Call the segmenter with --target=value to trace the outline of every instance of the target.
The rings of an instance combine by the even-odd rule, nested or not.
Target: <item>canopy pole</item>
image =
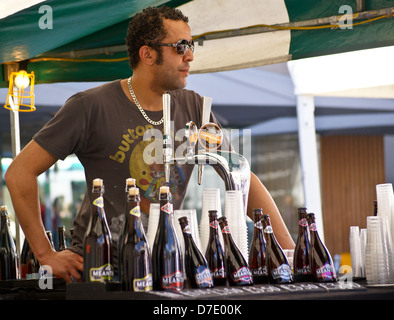
[[[314,99],[313,95],[297,95],[297,108],[298,128],[299,144],[303,181],[303,185],[305,201],[305,205],[309,212],[315,213],[318,231],[323,242],[324,240],[324,235],[321,199],[320,174],[319,166],[314,113],[315,110]]]
[[[20,133],[19,118],[19,114],[17,105],[14,105],[13,97],[9,97],[9,101],[12,105],[12,110],[10,110],[10,116],[11,138],[12,154],[13,160],[20,152]],[[24,240],[24,235],[17,218],[15,215],[15,226],[16,246],[18,257],[21,253],[21,247]]]

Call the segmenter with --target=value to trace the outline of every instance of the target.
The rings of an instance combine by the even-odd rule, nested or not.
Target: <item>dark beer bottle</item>
[[[59,239],[58,252],[63,251],[67,248],[65,236],[65,227],[63,226],[59,226],[58,229],[58,241]]]
[[[249,261],[249,267],[252,273],[253,277],[254,283],[268,283],[268,275],[266,263],[265,258],[265,242],[262,230],[262,224],[260,218],[262,215],[262,209],[254,209],[253,214],[254,230],[253,237],[250,248]]]
[[[20,256],[20,269],[21,279],[25,279],[26,277],[26,268],[30,247],[26,238],[25,237],[23,244]]]
[[[333,282],[337,281],[335,268],[330,254],[320,238],[317,230],[314,213],[308,213],[306,216],[309,225],[310,237],[310,251],[311,271],[313,278],[314,282]]]
[[[185,268],[186,275],[191,288],[211,288],[214,286],[209,267],[207,261],[195,243],[193,238],[191,232],[189,224],[187,217],[182,217],[178,219],[183,234],[185,246],[185,254],[184,258]]]
[[[120,239],[121,243],[119,243],[120,248],[119,263],[120,276],[123,290],[128,291],[143,292],[152,291],[152,285],[151,260],[148,242],[140,218],[141,213],[140,208],[140,200],[139,189],[135,187],[130,187],[128,190],[128,204],[125,216],[125,224]]]
[[[293,262],[294,273],[294,277],[296,281],[312,281],[309,252],[310,246],[308,231],[308,224],[306,218],[306,208],[298,208],[298,235],[294,251]]]
[[[0,221],[1,225],[0,234],[0,280],[10,280],[17,279],[18,271],[18,258],[17,253],[16,246],[11,234],[9,227],[9,218],[8,213],[7,206],[4,205],[0,207],[0,213],[1,217]]]
[[[263,225],[263,232],[265,237],[266,243],[266,260],[269,282],[277,284],[293,283],[293,276],[291,268],[285,255],[282,249],[278,243],[271,227],[269,215],[265,214],[261,216],[261,221]]]
[[[26,238],[25,237],[21,253],[20,263],[21,265],[21,279],[25,279],[29,280],[34,279],[39,279],[39,273],[40,265],[33,252],[31,249],[29,244]]]
[[[104,191],[103,179],[94,179],[93,182],[92,193],[93,199],[91,216],[88,224],[84,238],[83,245],[84,250],[83,259],[84,264],[83,269],[83,278],[85,282],[112,282],[114,275],[114,270],[112,264],[112,243],[111,234],[108,226],[104,208],[104,201],[103,197]]]
[[[208,265],[210,269],[212,279],[215,286],[222,286],[226,285],[227,281],[227,277],[225,268],[224,251],[220,241],[219,236],[218,230],[219,226],[217,214],[217,210],[209,210],[208,213],[209,217],[209,221],[210,227],[208,244],[205,255]]]
[[[232,238],[227,219],[226,217],[220,217],[218,220],[222,231],[225,248],[225,256],[226,274],[227,274],[230,286],[236,286],[253,285],[253,279],[252,274],[246,261],[244,257]]]
[[[171,195],[168,186],[162,186],[160,189],[159,201],[160,199],[160,214],[157,232],[155,238],[152,253],[153,285],[153,290],[178,291],[184,290],[184,281],[182,257],[181,250],[174,226],[173,219],[173,209],[171,201]]]

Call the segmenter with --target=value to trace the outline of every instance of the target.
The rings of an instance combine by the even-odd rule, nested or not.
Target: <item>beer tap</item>
[[[226,190],[241,190],[243,195],[245,213],[246,215],[247,202],[250,183],[250,168],[249,163],[245,157],[240,154],[233,151],[229,151],[217,150],[222,141],[222,129],[218,127],[215,123],[210,123],[209,119],[211,111],[212,98],[208,97],[203,98],[202,126],[199,130],[195,123],[190,120],[186,125],[186,129],[187,147],[185,156],[177,157],[173,157],[173,142],[170,133],[170,95],[164,93],[163,98],[163,116],[164,120],[163,151],[163,157],[165,176],[165,180],[168,186],[170,179],[170,165],[174,163],[183,164],[194,164],[198,166],[198,184],[202,183],[203,169],[204,165],[209,165],[214,168],[225,184]],[[202,148],[198,148],[195,152],[197,141]]]

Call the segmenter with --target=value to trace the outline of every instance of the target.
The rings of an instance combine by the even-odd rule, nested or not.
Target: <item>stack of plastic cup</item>
[[[178,239],[179,243],[180,243],[183,255],[185,251],[184,238],[178,219],[182,217],[187,217],[189,224],[190,230],[194,241],[197,246],[200,250],[201,252],[201,246],[199,233],[197,221],[197,217],[196,210],[194,209],[185,209],[181,210],[175,210],[174,213],[174,224]]]
[[[392,247],[391,235],[388,226],[388,217],[383,215],[384,216],[371,216],[367,217],[367,243],[365,257],[366,261],[366,276],[368,285],[381,285],[393,283],[393,274],[392,270],[393,266],[392,260],[393,258],[391,245]]]
[[[202,194],[202,208],[200,222],[199,226],[200,236],[201,250],[204,255],[208,244],[210,229],[209,228],[209,210],[217,210],[218,214],[218,217],[221,217],[221,211],[220,188],[204,188]]]
[[[350,245],[351,263],[352,267],[352,271],[353,277],[362,277],[362,268],[363,270],[362,261],[361,246],[360,235],[360,231],[358,226],[351,226],[350,229],[349,241]]]
[[[388,216],[388,224],[390,231],[392,240],[394,236],[394,214],[393,187],[391,183],[386,183],[384,184],[380,184],[376,185],[377,202],[378,210],[378,216]]]
[[[227,219],[230,231],[234,241],[247,261],[249,252],[248,247],[248,236],[246,220],[244,212],[244,205],[242,191],[238,190],[227,190],[225,194],[225,215]]]
[[[147,236],[146,234],[149,245],[151,253],[152,251],[154,242],[158,226],[160,215],[160,204],[158,203],[151,203],[150,206],[149,219],[148,223]]]
[[[363,277],[367,276],[365,274],[365,257],[367,241],[367,230],[368,229],[364,228],[360,230],[360,238],[361,256],[361,267],[362,265],[361,272],[361,276]]]

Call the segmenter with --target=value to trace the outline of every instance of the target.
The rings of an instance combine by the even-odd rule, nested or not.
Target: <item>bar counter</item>
[[[159,291],[141,292],[137,293],[121,291],[118,283],[77,283],[67,284],[61,279],[56,278],[46,283],[39,280],[22,280],[0,281],[0,300],[162,300],[171,301],[230,300],[344,300],[394,300],[394,285],[369,286],[364,279],[360,279],[348,282],[325,283],[298,282],[291,284],[259,284],[243,287],[217,287],[209,289],[185,289],[179,293]],[[42,289],[46,284],[46,288]]]

